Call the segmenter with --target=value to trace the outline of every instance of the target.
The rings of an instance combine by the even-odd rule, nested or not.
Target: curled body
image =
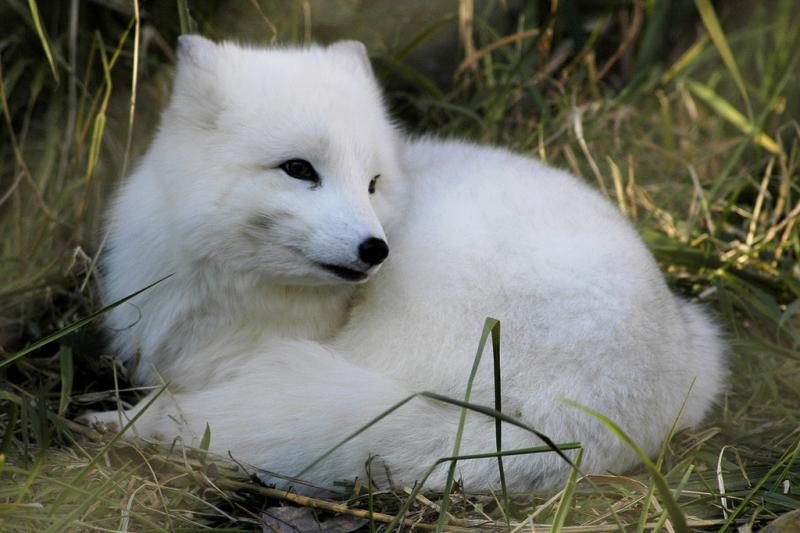
[[[605,198],[570,174],[500,148],[433,138],[408,138],[398,134],[387,119],[362,47],[343,42],[324,49],[248,50],[192,38],[181,54],[172,112],[189,69],[211,69],[214,87],[241,71],[266,78],[275,73],[274,57],[286,53],[302,77],[283,76],[260,97],[274,103],[238,121],[261,119],[270,131],[258,137],[267,151],[305,125],[320,134],[315,142],[286,150],[281,157],[301,157],[320,169],[319,189],[294,187],[291,177],[268,174],[269,190],[240,176],[227,182],[223,202],[203,188],[217,187],[200,180],[195,186],[209,196],[206,215],[186,218],[214,226],[199,243],[181,236],[145,260],[155,270],[121,288],[114,283],[127,277],[121,258],[130,239],[124,232],[142,233],[123,209],[137,173],[119,196],[112,224],[113,253],[106,285],[111,300],[173,269],[177,274],[134,302],[139,321],[120,335],[120,348],[131,360],[136,352],[154,370],[135,372],[140,381],[154,383],[158,374],[171,383],[171,393],[160,396],[135,424],[138,436],[198,443],[208,423],[212,449],[264,470],[292,476],[353,431],[410,394],[424,390],[462,398],[484,319],[489,315],[502,321],[503,410],[559,442],[582,442],[584,472],[624,471],[636,465],[636,455],[591,417],[563,401],[572,400],[600,412],[620,425],[646,452],[654,455],[685,403],[679,427],[700,424],[721,392],[726,376],[723,341],[705,311],[674,296],[634,228]],[[302,477],[319,487],[363,475],[365,460],[379,455],[395,483],[412,486],[437,458],[451,454],[460,410],[419,397],[347,443]],[[565,479],[570,467],[554,453],[506,458],[506,476],[512,490],[551,488]],[[467,417],[462,453],[494,451],[494,420],[472,412]],[[468,461],[458,467],[467,487],[482,488],[498,483],[495,461]],[[269,237],[239,238],[234,226],[268,210],[291,211],[292,232],[279,216],[260,227]],[[230,104],[195,134],[214,136],[237,104],[251,106],[256,94],[238,95],[239,85],[224,92]],[[492,365],[487,359],[476,377],[472,398],[476,404],[493,405]],[[383,264],[364,264],[358,251],[367,238],[386,239],[390,252]],[[503,446],[508,449],[542,445],[532,434],[507,426]],[[186,221],[157,221],[147,216],[143,225],[168,241]],[[318,257],[364,274],[356,283],[318,266]],[[256,263],[283,246],[303,250],[302,257]],[[267,195],[271,204],[225,206],[230,197]],[[225,58],[223,74],[202,62],[220,54]],[[209,169],[210,147],[192,163]],[[442,487],[445,472],[437,472],[427,486]],[[121,330],[123,311],[111,318],[111,326]],[[327,146],[318,156],[306,155],[319,142]],[[180,158],[174,158],[175,173],[185,176]],[[100,413],[98,419],[115,420],[117,413]],[[159,136],[150,151],[165,149]],[[139,171],[150,172],[147,154]],[[162,175],[147,177],[162,188]],[[242,152],[233,159],[241,169]]]

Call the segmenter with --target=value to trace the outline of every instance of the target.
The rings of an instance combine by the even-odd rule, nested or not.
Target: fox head
[[[398,134],[388,117],[363,44],[351,41],[301,48],[250,48],[230,43],[218,44],[198,36],[182,36],[179,41],[177,70],[173,93],[158,134],[144,161],[156,172],[157,187],[170,209],[168,231],[176,233],[178,245],[194,261],[207,261],[225,269],[257,274],[272,281],[285,284],[314,285],[363,281],[376,271],[390,252],[386,231],[403,210],[405,188],[398,158]]]

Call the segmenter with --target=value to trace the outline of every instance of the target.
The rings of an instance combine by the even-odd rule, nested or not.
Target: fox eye
[[[382,176],[379,174],[372,178],[372,179],[369,183],[369,185],[368,190],[369,194],[374,194],[376,190],[376,184],[377,180]]]
[[[308,161],[300,159],[291,159],[279,165],[280,169],[293,178],[305,181],[319,182],[319,176],[313,166]]]

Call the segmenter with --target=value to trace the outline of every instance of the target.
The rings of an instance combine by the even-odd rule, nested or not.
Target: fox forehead
[[[337,167],[358,165],[367,167],[379,165],[381,160],[392,158],[394,131],[379,105],[360,98],[356,91],[330,90],[322,83],[313,88],[300,88],[292,92],[286,91],[286,84],[280,83],[267,92],[249,91],[251,95],[238,97],[218,118],[216,126],[220,133],[226,136],[237,149],[246,151],[248,159],[259,163],[275,165],[292,158],[306,159],[315,164],[325,163]]]
[[[217,83],[221,84],[230,102],[248,102],[254,105],[271,102],[283,106],[288,106],[287,111],[323,109],[329,113],[342,112],[355,113],[366,108],[382,109],[381,93],[372,74],[343,61],[339,55],[318,46],[302,48],[245,48],[229,44],[220,46],[220,58],[215,64]]]
[[[328,117],[317,121],[313,117],[290,115],[294,119],[291,127],[277,127],[272,124],[256,120],[221,117],[220,124],[221,133],[225,135],[227,148],[233,157],[242,157],[242,164],[257,164],[274,167],[290,159],[305,159],[315,165],[323,165],[335,168],[367,167],[364,171],[373,166],[379,174],[381,161],[392,158],[392,146],[377,131],[375,135],[366,135],[361,131],[351,128],[346,122],[337,124]]]
[[[231,43],[216,44],[201,38],[193,38],[180,46],[173,109],[181,124],[189,123],[190,128],[169,128],[182,138],[189,130],[196,149],[203,151],[202,159],[212,158],[219,167],[256,170],[260,167],[275,168],[288,159],[304,159],[337,180],[351,181],[360,191],[377,174],[392,175],[397,167],[396,132],[384,108],[380,91],[365,56],[360,58],[353,55],[352,47],[330,46],[252,48]]]
[[[229,45],[222,47],[223,55],[229,56],[216,63],[217,71],[214,76],[220,112],[215,123],[216,129],[238,143],[250,146],[254,156],[275,159],[303,156],[302,151],[337,164],[352,163],[356,160],[368,163],[385,151],[382,140],[393,138],[393,128],[384,111],[380,94],[372,77],[337,61],[328,50],[317,48],[285,49],[252,49]]]

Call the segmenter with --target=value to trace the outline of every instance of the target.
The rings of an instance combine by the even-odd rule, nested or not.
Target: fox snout
[[[382,239],[374,237],[370,237],[362,242],[358,248],[359,259],[364,262],[372,266],[378,265],[384,261],[388,255],[389,251],[388,244]]]
[[[334,275],[338,278],[350,282],[363,282],[368,278],[371,272],[375,272],[379,266],[386,258],[389,252],[389,247],[384,239],[372,236],[362,241],[358,246],[357,250],[358,264],[354,263],[352,260],[340,262],[315,261],[317,265],[329,273]]]

